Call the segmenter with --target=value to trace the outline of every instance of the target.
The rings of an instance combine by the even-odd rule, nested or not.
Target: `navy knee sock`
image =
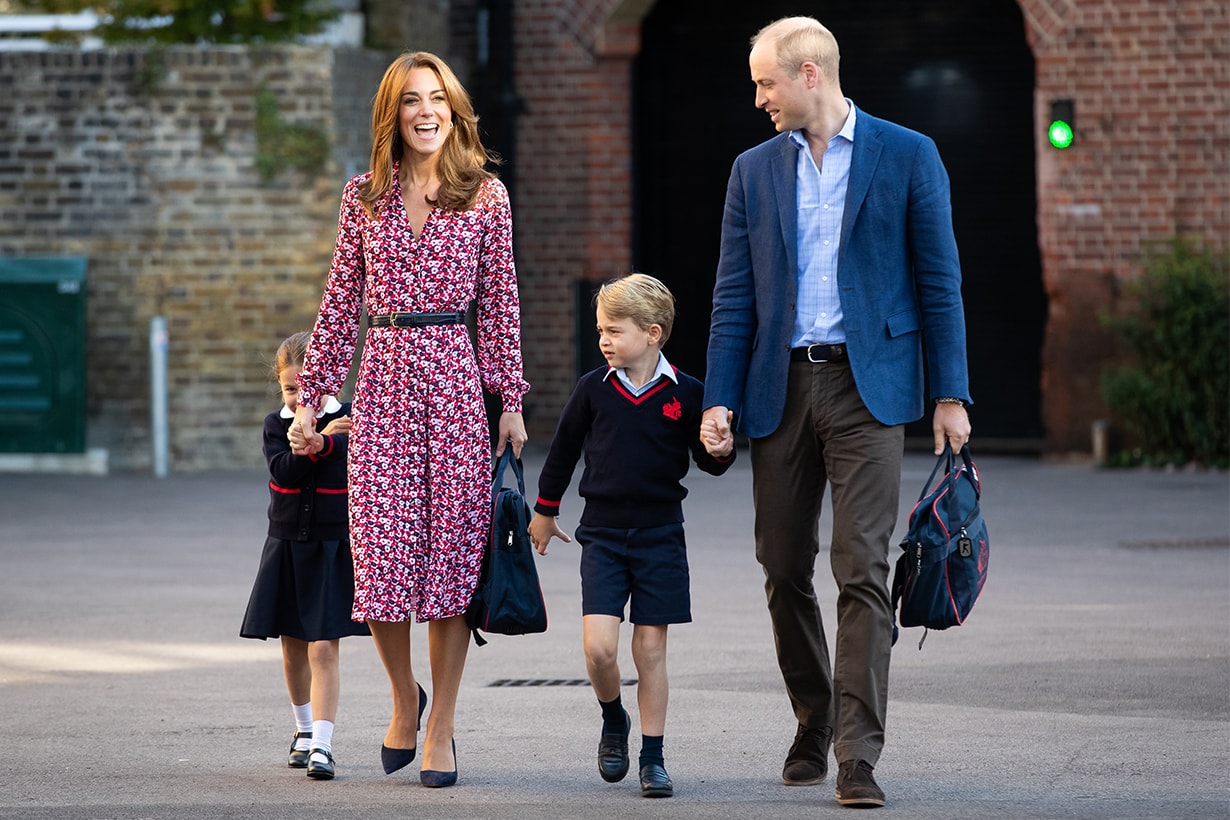
[[[615,699],[609,702],[599,701],[603,717],[603,734],[625,734],[628,728],[621,697],[617,695]]]
[[[639,760],[639,766],[643,766],[655,763],[659,765],[664,765],[663,744],[664,736],[648,736],[642,735],[642,745]]]

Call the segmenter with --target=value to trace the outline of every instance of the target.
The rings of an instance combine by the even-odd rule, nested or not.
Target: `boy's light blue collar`
[[[677,384],[678,379],[673,367],[669,364],[663,352],[659,351],[658,363],[655,371],[642,387],[655,383],[664,375]],[[632,385],[625,368],[610,367],[604,377],[604,381],[608,379],[612,373],[616,374],[625,385],[634,390],[640,389]]]

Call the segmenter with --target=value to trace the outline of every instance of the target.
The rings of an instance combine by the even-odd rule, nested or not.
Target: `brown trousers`
[[[883,425],[872,416],[860,398],[847,362],[790,364],[785,415],[775,433],[751,441],[756,554],[765,574],[765,588],[781,672],[798,722],[811,728],[834,727],[834,752],[838,763],[859,758],[874,766],[883,748],[892,628],[888,581],[889,571],[888,545],[896,525],[905,428]],[[826,483],[830,486],[833,515],[830,562],[837,589],[836,651],[832,663],[812,580],[819,551],[818,525]]]

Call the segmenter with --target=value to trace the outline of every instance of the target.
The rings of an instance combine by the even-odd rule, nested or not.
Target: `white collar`
[[[674,370],[667,360],[664,354],[660,350],[657,366],[655,371],[642,387],[656,383],[664,375],[674,382],[678,384],[678,379]],[[612,373],[617,374],[624,383],[631,386],[631,382],[626,373],[626,368],[620,368],[610,367],[607,373],[604,377],[604,381],[610,377]]]

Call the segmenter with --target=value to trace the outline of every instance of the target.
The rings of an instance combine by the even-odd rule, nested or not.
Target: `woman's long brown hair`
[[[412,69],[422,67],[432,69],[440,79],[452,113],[452,127],[440,151],[437,172],[441,182],[433,206],[447,209],[467,210],[473,207],[481,183],[496,175],[486,168],[487,163],[499,161],[482,146],[471,98],[453,72],[442,59],[428,52],[410,52],[400,55],[387,69],[373,101],[371,169],[370,177],[360,186],[359,198],[366,212],[374,219],[381,200],[391,191],[393,165],[401,160],[405,150],[398,128],[402,90]]]

